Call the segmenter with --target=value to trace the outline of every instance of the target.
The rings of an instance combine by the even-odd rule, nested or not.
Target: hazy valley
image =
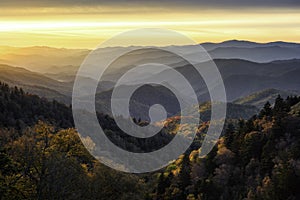
[[[192,145],[177,159],[170,162],[165,168],[146,174],[134,174],[122,173],[104,166],[90,154],[89,150],[94,148],[91,138],[80,139],[74,125],[71,105],[73,86],[77,71],[90,49],[62,49],[46,47],[29,47],[25,48],[7,47],[0,47],[0,199],[144,199],[148,200],[173,199],[177,200],[188,199],[200,199],[211,200],[220,199],[277,200],[286,199],[295,200],[300,198],[298,189],[300,173],[300,135],[300,44],[283,42],[259,43],[232,40],[219,43],[203,43],[202,46],[209,52],[220,72],[224,82],[227,96],[227,113],[224,129],[219,140],[210,153],[204,157],[198,156],[210,123],[219,123],[210,120],[211,106],[209,92],[201,76],[197,76],[191,65],[166,52],[162,53],[154,49],[132,53],[116,62],[105,72],[102,80],[98,85],[95,97],[95,104],[98,120],[106,135],[113,143],[122,149],[139,153],[152,152],[170,143],[178,130],[182,130],[186,139],[196,132]],[[130,112],[132,120],[141,127],[149,124],[149,108],[154,104],[162,104],[167,112],[167,120],[155,122],[155,126],[163,125],[158,134],[148,139],[130,136],[120,129],[111,115],[111,95],[116,82],[128,69],[144,62],[163,62],[184,75],[189,81],[197,95],[200,105],[194,105],[184,102],[184,108],[180,108],[177,98],[163,86],[153,85],[144,85],[135,92],[130,101]],[[179,127],[181,119],[188,116],[180,116],[180,109],[187,109],[200,113],[200,123],[196,130],[192,130],[189,123]],[[145,75],[133,74],[138,78],[130,83],[119,86],[124,89],[132,88],[138,81],[164,77],[167,82],[169,70],[161,70],[154,73],[150,72]],[[193,46],[167,46],[163,50],[170,50],[174,48],[193,57]],[[95,50],[99,55],[108,56],[124,47],[113,47]],[[98,82],[88,77],[78,77],[83,83],[82,92]],[[200,69],[203,63],[198,63],[194,66]],[[176,84],[170,87],[180,88],[180,83]],[[89,125],[89,121],[82,120],[85,124]],[[124,123],[128,123],[130,119],[124,119]],[[190,94],[180,90],[183,95]],[[82,101],[87,98],[83,94]]]

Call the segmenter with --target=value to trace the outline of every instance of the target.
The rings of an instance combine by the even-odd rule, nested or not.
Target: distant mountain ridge
[[[48,47],[43,46],[25,47],[14,47],[0,46],[0,63],[9,65],[18,66],[37,72],[48,74],[53,77],[57,77],[62,80],[62,76],[56,75],[63,71],[69,70],[71,65],[72,70],[69,75],[66,74],[65,76],[75,75],[77,70],[85,58],[91,51],[90,49],[72,49]],[[300,59],[300,44],[296,43],[279,41],[266,43],[261,43],[239,40],[231,40],[218,43],[201,43],[200,45],[207,50],[211,57],[215,59],[240,59],[249,60],[255,62],[270,62],[278,60]],[[185,53],[192,57],[197,55],[193,55],[193,49],[194,45],[187,45],[185,46],[167,46],[162,48],[168,51],[176,50]],[[108,56],[113,52],[117,52],[124,48],[133,48],[131,47],[109,47],[105,48],[100,48],[96,50],[103,56]],[[153,60],[161,60],[161,56],[159,53],[153,56]],[[53,69],[58,67],[61,69]],[[66,79],[70,80],[68,76]]]
[[[238,104],[249,105],[253,105],[260,108],[264,102],[277,96],[277,90],[286,92],[280,92],[284,97],[291,93],[286,91],[295,91],[296,95],[300,89],[300,60],[296,59],[284,61],[276,61],[268,63],[258,63],[237,59],[216,59],[215,62],[223,78],[227,95],[227,100]],[[50,78],[44,75],[21,68],[4,65],[0,65],[0,81],[3,81],[13,86],[16,85],[23,88],[26,91],[50,99],[54,99],[68,104],[71,103],[71,97],[73,85],[72,77],[68,82],[64,82]],[[189,67],[174,64],[176,69],[187,77],[196,92],[201,103],[209,101],[209,95],[205,83],[194,74]],[[132,111],[135,116],[139,117],[147,115],[149,105],[144,101],[160,97],[163,102],[175,102],[169,99],[162,88],[156,87],[152,91],[153,96],[146,98],[138,94],[134,100],[137,105],[136,110]],[[96,103],[98,108],[105,111],[109,108],[110,104],[109,102],[111,90],[115,83],[108,81],[98,84]],[[163,71],[156,74],[149,74],[157,78],[164,77],[167,83],[168,71]],[[82,77],[82,81],[87,83],[82,90],[97,81]],[[171,108],[170,115],[177,113],[178,109]],[[267,89],[266,96],[261,96],[260,92]],[[267,90],[271,88],[275,89],[272,92]],[[255,97],[246,97],[254,94]],[[116,74],[117,78],[121,74]],[[177,88],[175,84],[172,88]]]
[[[300,57],[300,47],[291,47],[271,46],[266,46],[262,47],[219,47],[214,49],[210,51],[209,52],[212,58],[217,59],[215,58],[222,59],[220,58],[226,59],[230,58],[232,59],[236,58],[237,59],[242,59],[251,61],[255,62],[259,62],[263,63],[270,62],[278,60],[282,60],[299,59]]]
[[[229,40],[227,41],[226,41],[218,43],[214,43],[210,42],[200,43],[207,51],[210,51],[217,48],[224,47],[235,47],[246,48],[265,47],[275,46],[284,47],[300,47],[300,43],[287,42],[281,41],[269,42],[265,43],[261,43],[244,40]]]
[[[203,43],[202,45],[213,58],[222,76],[225,86],[228,101],[238,105],[233,107],[238,109],[238,106],[242,105],[253,106],[261,108],[263,103],[268,100],[273,101],[275,96],[279,93],[284,97],[294,93],[299,94],[300,88],[300,44],[296,43],[278,42],[260,43],[245,41],[232,40],[219,43]],[[90,50],[82,49],[72,49],[41,47],[18,48],[10,47],[0,47],[1,52],[0,66],[0,80],[14,86],[16,85],[23,88],[26,92],[30,92],[49,99],[55,99],[67,104],[71,103],[73,83],[78,69],[81,63]],[[111,106],[109,101],[111,90],[117,79],[133,66],[137,65],[144,62],[161,62],[174,68],[186,77],[196,92],[200,102],[202,103],[210,100],[208,91],[204,82],[189,66],[177,57],[169,53],[163,53],[154,49],[129,53],[129,56],[117,61],[113,69],[109,70],[104,79],[105,80],[98,85],[96,99],[97,107],[106,111]],[[136,110],[131,110],[136,117],[143,117],[148,115],[149,102],[156,98],[160,101],[176,105],[176,101],[169,98],[161,87],[155,87],[151,89],[153,95],[146,97],[139,94],[135,95]],[[168,70],[148,73],[146,76],[134,73],[133,80],[141,79],[146,81],[150,78],[155,77],[168,82]],[[192,56],[198,56],[193,54],[193,46],[169,46],[163,48],[168,51],[177,50]],[[102,56],[109,56],[113,52],[118,51],[122,48],[133,48],[131,47],[113,47],[109,48],[97,49],[97,53]],[[82,81],[85,81],[82,90],[97,82],[86,77],[82,77]],[[168,113],[170,116],[176,114],[179,110],[172,105]],[[1,63],[13,63],[12,66]],[[201,68],[201,63],[194,66]],[[173,88],[178,88],[174,82]],[[23,68],[13,66],[22,66]]]
[[[72,84],[68,84],[60,82],[42,75],[43,74],[36,73],[20,67],[14,67],[0,64],[0,81],[5,82],[12,86],[16,86],[21,87],[27,92],[32,93],[38,95],[42,97],[46,97],[49,99],[55,99],[62,102],[66,103],[70,103],[70,100]]]
[[[251,105],[256,106],[256,107],[261,109],[268,100],[272,105],[275,101],[279,94],[282,98],[286,98],[289,96],[296,96],[300,94],[300,92],[294,91],[285,91],[274,89],[268,89],[261,91],[257,92],[245,97],[240,98],[234,101],[234,103],[238,104],[247,105]]]

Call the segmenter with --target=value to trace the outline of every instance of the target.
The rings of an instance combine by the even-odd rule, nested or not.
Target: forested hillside
[[[223,199],[274,200],[295,199],[300,199],[300,193],[299,189],[300,179],[300,122],[299,97],[288,97],[285,101],[278,95],[273,109],[268,101],[260,112],[258,116],[254,116],[249,120],[240,120],[237,125],[229,124],[224,135],[220,138],[218,143],[209,155],[203,158],[198,158],[198,149],[184,155],[160,173],[157,178],[157,187],[153,195],[154,199],[199,199],[204,200]]]
[[[262,110],[256,115],[247,120],[230,120],[223,135],[211,153],[203,158],[198,158],[198,148],[210,122],[203,122],[199,127],[195,141],[189,150],[177,160],[165,168],[153,173],[139,175],[122,173],[106,167],[94,159],[83,146],[73,126],[71,108],[55,101],[50,102],[37,96],[24,93],[22,89],[16,88],[9,88],[6,84],[0,83],[0,199],[166,199],[207,199],[219,199],[294,200],[300,199],[300,193],[298,189],[300,182],[300,97],[289,97],[285,100],[278,96],[273,107],[267,102]],[[161,131],[159,137],[150,142],[139,140],[126,136],[118,128],[110,117],[98,114],[99,121],[105,128],[108,136],[118,145],[132,151],[148,151],[166,143],[172,138],[173,131],[171,124],[176,123],[177,118],[168,119],[168,126]],[[142,125],[148,122],[134,121]]]
[[[102,165],[93,158],[84,147],[81,142],[76,131],[73,127],[73,122],[71,108],[55,101],[50,102],[37,96],[24,93],[22,89],[16,88],[9,88],[8,85],[0,83],[0,170],[0,199],[68,199],[144,199],[144,184],[138,177],[128,174],[123,174],[108,168]]]
[[[46,121],[50,123],[54,124],[59,127],[64,128],[73,127],[73,122],[71,109],[65,105],[58,102],[54,100],[50,103],[47,99],[38,97],[39,96],[29,94],[24,92],[23,89],[17,87],[11,88],[6,84],[0,82],[0,126],[5,127],[13,127],[19,130],[28,126],[34,125],[39,120]]]

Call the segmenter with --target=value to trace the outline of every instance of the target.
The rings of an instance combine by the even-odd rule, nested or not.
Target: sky
[[[300,0],[288,0],[282,1],[276,0],[254,1],[236,0],[189,0],[185,1],[175,0],[134,0],[130,1],[122,0],[109,1],[99,0],[12,0],[8,1],[0,1],[0,46],[46,46],[70,48],[94,48],[107,39],[121,32],[139,28],[164,28],[174,30],[186,35],[197,42],[218,42],[235,39],[242,40],[249,40],[259,42],[281,41],[300,42]]]

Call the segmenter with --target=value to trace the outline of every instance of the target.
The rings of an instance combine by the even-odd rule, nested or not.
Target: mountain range
[[[266,101],[273,103],[278,93],[284,97],[299,94],[300,88],[300,44],[283,42],[259,43],[244,41],[232,40],[219,43],[205,43],[201,44],[208,52],[214,61],[219,70],[224,82],[228,101],[235,105],[254,106],[253,113],[257,108],[261,108]],[[83,60],[90,50],[84,49],[59,49],[47,47],[29,47],[25,48],[7,47],[0,47],[0,81],[5,82],[13,86],[20,86],[26,91],[50,99],[55,99],[67,104],[71,104],[71,98],[73,85],[77,70]],[[108,112],[110,107],[110,96],[116,80],[129,69],[133,66],[145,62],[161,62],[170,66],[186,76],[196,93],[201,104],[209,100],[209,93],[203,80],[196,75],[189,65],[168,52],[164,53],[155,49],[146,50],[131,53],[126,57],[115,63],[109,71],[104,75],[104,79],[98,85],[96,100],[96,106],[100,111]],[[148,109],[153,103],[162,102],[166,105],[171,104],[168,109],[168,116],[176,115],[179,109],[175,101],[166,92],[163,87],[155,86],[153,87],[145,87],[143,94],[149,94],[147,98],[137,93],[132,100],[136,106],[132,110],[132,114],[136,117],[148,118]],[[132,78],[138,77],[139,80],[147,80],[153,78],[161,78],[168,82],[168,70],[162,70],[154,73],[152,72],[144,76],[137,74]],[[110,47],[96,50],[101,56],[110,56],[113,52],[120,51],[121,48],[133,48],[131,47]],[[171,50],[174,48],[189,55],[193,55],[193,46],[169,46],[162,49]],[[96,80],[92,80],[86,77],[80,77],[86,83],[84,87],[89,87],[89,84],[95,84]],[[171,86],[174,88],[180,88],[180,83],[176,84]],[[195,65],[201,69],[202,63],[199,63]],[[131,85],[124,85],[121,87],[131,87]],[[130,84],[134,84],[133,80]]]

